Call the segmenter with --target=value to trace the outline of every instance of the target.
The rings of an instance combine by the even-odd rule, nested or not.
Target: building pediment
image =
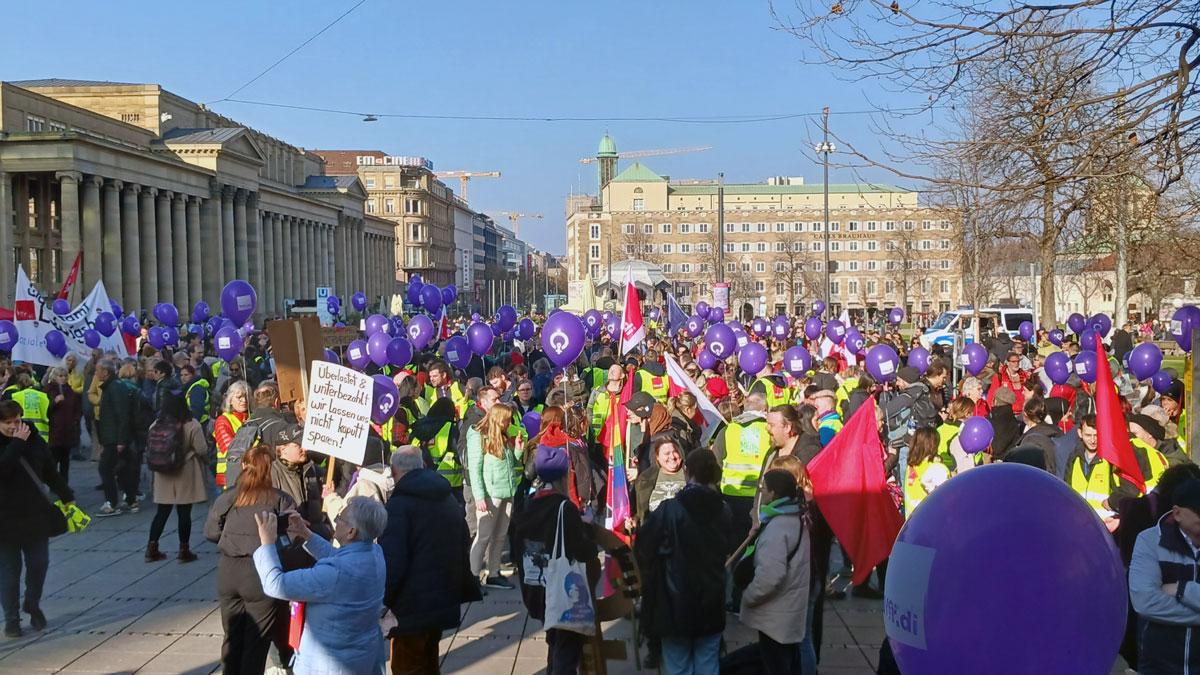
[[[260,167],[266,163],[265,155],[248,131],[243,127],[223,127],[207,129],[172,129],[156,144],[183,157],[195,154],[216,156],[223,160],[228,159]]]

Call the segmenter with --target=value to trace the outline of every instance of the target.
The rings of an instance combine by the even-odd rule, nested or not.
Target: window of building
[[[775,246],[774,250],[777,252],[785,252],[787,248],[786,242],[775,241]]]
[[[691,254],[691,244],[687,243],[683,243],[679,245],[679,252],[682,254]]]
[[[662,271],[666,274],[670,274],[674,272],[674,268],[673,264],[669,263],[664,263],[662,266]]]
[[[396,208],[395,199],[391,198],[386,198],[384,203],[385,213],[388,214],[393,214],[396,212]]]
[[[633,201],[633,207],[632,207],[634,211],[644,211],[644,198],[634,198]]]
[[[591,224],[589,227],[589,238],[592,240],[600,240],[601,229],[599,224]]]
[[[895,231],[895,221],[885,221],[884,227],[885,231]]]
[[[775,273],[782,273],[786,271],[786,262],[776,262],[775,267]]]
[[[840,252],[840,242],[836,241],[831,241],[829,244],[829,250],[832,252]]]
[[[834,221],[830,223],[830,231],[835,232],[840,231],[840,222]]]
[[[672,234],[672,223],[662,223],[660,226],[660,230],[662,234]]]
[[[870,251],[877,251],[878,245],[875,240],[869,240],[865,242],[865,250]]]
[[[885,247],[887,251],[896,251],[898,247],[897,242],[893,240],[888,240]]]
[[[673,244],[669,243],[662,243],[662,253],[667,254],[673,253]]]
[[[642,229],[644,234],[653,234],[654,225],[650,223],[644,223]]]
[[[652,254],[656,253],[657,245],[653,243],[647,243],[643,245],[643,251],[646,253]]]
[[[927,279],[922,281],[921,288],[922,288],[921,292],[926,295],[932,292],[932,281]]]
[[[420,199],[410,198],[405,198],[405,214],[422,214],[422,202]]]
[[[765,291],[765,281],[755,281],[755,291],[760,293]]]
[[[417,223],[412,223],[410,226],[410,241],[419,241],[422,239],[421,232],[421,225]]]
[[[708,273],[710,268],[708,263],[701,263],[699,266],[699,272],[702,273]]]
[[[696,249],[698,253],[709,253],[711,248],[709,243],[700,243],[696,245]]]
[[[741,230],[743,233],[747,233],[751,232],[751,224],[749,223],[743,223],[741,226]]]
[[[950,250],[950,239],[940,239],[940,246],[941,250]]]
[[[847,290],[850,295],[856,295],[858,292],[858,283],[855,279],[847,282]]]
[[[725,245],[725,252],[732,253],[736,251],[736,244],[727,242]]]
[[[132,123],[136,123],[140,122],[141,118],[141,113],[121,113],[120,118],[122,122]]]
[[[757,226],[757,230],[759,233],[763,233],[767,231],[768,227],[766,223],[758,223]]]
[[[867,223],[866,230],[872,232],[877,230],[877,225],[878,225],[876,221],[868,221]]]
[[[595,278],[599,277],[600,273],[600,264],[591,264],[589,269],[591,278]]]
[[[897,262],[890,260],[886,262],[886,270],[891,271],[895,270],[897,267],[896,268],[896,263]]]
[[[710,225],[707,223],[698,223],[697,226],[697,232],[703,234],[710,232]]]
[[[873,280],[869,280],[867,283],[867,294],[870,296],[875,296],[877,293],[877,282]]]
[[[755,271],[758,273],[762,273],[766,271],[765,267],[765,263],[761,262],[757,262],[755,265]]]
[[[384,185],[385,189],[395,189],[396,181],[395,176],[391,174],[384,175]]]
[[[630,256],[635,255],[637,251],[637,246],[633,244],[625,244],[625,250],[626,254]]]
[[[949,220],[941,220],[940,222],[940,226],[942,230],[949,230],[951,225]]]
[[[629,223],[623,225],[623,233],[631,235],[636,233],[636,226],[633,224],[627,224]]]
[[[591,244],[589,247],[589,258],[594,259],[599,259],[601,256],[601,248],[599,244]]]
[[[922,229],[927,231],[933,229],[933,222],[925,219],[922,223]]]
[[[848,271],[859,271],[859,262],[855,260],[856,261],[848,261]]]
[[[758,242],[756,245],[756,252],[767,252],[767,242]]]
[[[814,261],[812,264],[812,269],[819,272],[824,270],[824,266],[823,261]]]
[[[776,282],[775,287],[775,291],[776,295],[783,295],[786,291],[786,284],[783,282]]]
[[[920,246],[921,250],[927,251],[932,249],[932,240],[921,240]]]
[[[914,228],[914,221],[908,220],[903,221],[904,230],[908,231],[912,231]]]
[[[787,224],[782,222],[776,222],[775,225],[775,232],[785,232],[787,229]]]
[[[737,263],[735,262],[731,262],[727,263],[727,271],[732,272],[736,272],[738,267]]]
[[[877,261],[871,260],[866,262],[866,269],[869,271],[877,271]]]
[[[798,253],[804,251],[804,242],[800,241],[794,241],[793,244],[793,251]]]
[[[374,189],[376,186],[376,179],[373,177],[368,177],[365,182],[367,189]]]
[[[855,252],[859,250],[859,241],[849,241],[848,244],[848,251]]]
[[[814,252],[823,252],[823,242],[819,241],[813,241],[810,249]]]
[[[950,260],[942,260],[941,263],[941,269],[946,270],[950,269]]]
[[[848,221],[848,231],[853,232],[859,231],[859,221]]]
[[[749,242],[745,242],[741,244],[741,248],[742,252],[750,252],[751,248],[751,244]]]
[[[751,266],[749,262],[745,262],[741,263],[741,271],[744,272],[749,272],[751,268]]]
[[[810,225],[810,232],[818,232],[822,231],[822,222],[812,222]]]
[[[691,223],[681,223],[679,226],[679,234],[689,234],[691,231]]]
[[[732,233],[736,231],[736,224],[732,223],[726,223],[725,228],[726,233]]]
[[[801,222],[793,222],[791,228],[793,232],[802,232],[804,228],[804,224]]]
[[[691,263],[680,263],[680,272],[685,274],[691,272]]]
[[[374,199],[368,199],[366,203],[366,211],[368,214],[372,214],[376,213],[377,209],[376,200]]]
[[[54,120],[49,120],[47,124],[49,130],[56,132],[66,132],[66,126],[64,123]],[[56,250],[52,249],[52,253]],[[54,278],[58,278],[57,276]]]
[[[950,288],[949,287],[949,280],[940,280],[940,292],[944,294],[949,293]]]
[[[798,295],[803,295],[804,291],[804,283],[801,281],[797,281],[795,284],[795,288],[794,292]]]
[[[890,280],[885,280],[885,294],[890,295],[894,294],[895,290],[895,282]]]
[[[831,296],[835,296],[839,295],[839,282],[835,281],[830,281],[830,292]]]
[[[931,269],[932,265],[931,261],[927,260],[923,260],[920,265],[921,269],[923,269],[927,270]]]

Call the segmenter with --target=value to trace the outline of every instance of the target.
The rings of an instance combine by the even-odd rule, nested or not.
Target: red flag
[[[1097,360],[1097,373],[1095,385],[1095,393],[1097,428],[1097,455],[1121,471],[1123,479],[1137,486],[1141,492],[1145,493],[1145,482],[1130,440],[1128,429],[1117,394],[1110,366],[1098,333],[1095,337]]]
[[[866,582],[873,568],[888,557],[903,524],[903,520],[888,490],[883,466],[884,450],[877,430],[874,398],[868,398],[827,446],[807,466],[813,485],[814,497],[824,517],[852,560],[854,569],[853,584],[858,585]]]
[[[446,307],[443,305],[439,321],[438,336],[438,340],[448,340],[451,336],[448,325],[448,321]]]
[[[79,274],[82,252],[78,253],[66,278],[58,294],[56,298],[63,299],[67,298],[69,291],[76,281]]]
[[[632,279],[632,268],[628,273],[624,302],[621,331],[621,355],[626,354],[645,339],[645,330],[639,299]]]

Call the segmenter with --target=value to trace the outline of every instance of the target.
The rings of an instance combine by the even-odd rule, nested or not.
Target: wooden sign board
[[[314,316],[271,321],[266,324],[266,330],[270,339],[277,372],[281,401],[288,403],[303,399],[307,390],[307,377],[313,362],[323,357],[324,344],[321,325],[318,318]]]

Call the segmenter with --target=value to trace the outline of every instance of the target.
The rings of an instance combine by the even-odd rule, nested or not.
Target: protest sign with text
[[[360,465],[364,458],[369,430],[373,389],[372,378],[353,369],[322,361],[313,361],[310,373],[302,447],[307,451],[312,451]]]

